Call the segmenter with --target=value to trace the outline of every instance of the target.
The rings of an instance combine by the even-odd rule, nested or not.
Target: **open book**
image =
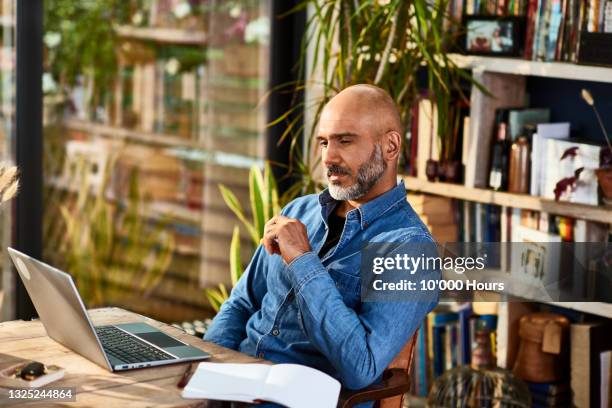
[[[269,401],[292,408],[309,408],[313,407],[324,408],[332,408],[336,407],[341,386],[337,380],[324,373],[309,367],[293,364],[266,365],[262,364],[230,364],[201,362],[182,393],[183,398],[194,398],[248,402],[259,400]]]

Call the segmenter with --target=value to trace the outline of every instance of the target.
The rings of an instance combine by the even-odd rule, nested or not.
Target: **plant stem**
[[[593,109],[604,134],[605,139],[609,149],[611,153],[612,151],[612,145],[608,136],[607,130],[606,129],[603,123],[596,107],[593,104]]]
[[[373,84],[378,84],[381,80],[388,62],[388,58],[391,51],[397,27],[397,23],[398,15],[399,14],[395,13],[392,18],[392,23],[388,39],[385,48],[381,57],[380,66],[379,64],[378,70]]]

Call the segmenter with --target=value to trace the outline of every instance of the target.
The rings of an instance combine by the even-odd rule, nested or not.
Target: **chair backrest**
[[[407,373],[411,370],[412,363],[414,356],[414,351],[416,343],[418,336],[418,329],[405,345],[403,349],[400,352],[389,365],[388,368],[398,368],[403,369]]]
[[[416,343],[418,336],[418,330],[417,330],[400,352],[389,365],[386,369],[401,369],[409,375],[414,357],[414,352]],[[379,401],[378,406],[380,408],[401,408],[403,404],[403,395],[398,397],[387,398]]]

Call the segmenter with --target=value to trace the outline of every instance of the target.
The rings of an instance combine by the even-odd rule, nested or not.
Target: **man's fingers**
[[[261,239],[261,243],[269,254],[279,253],[278,245],[276,241],[276,233],[274,228],[270,227],[265,230],[263,238]]]

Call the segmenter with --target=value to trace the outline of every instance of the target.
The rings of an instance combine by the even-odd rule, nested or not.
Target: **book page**
[[[229,400],[249,402],[262,397],[264,389],[264,382],[269,370],[271,366],[262,364],[230,364],[201,362],[189,382],[183,391],[182,396],[185,398],[206,398],[222,400]]]
[[[309,408],[313,407],[322,408],[336,408],[341,386],[337,380],[322,372],[312,368],[305,366],[293,364],[280,364],[272,366],[265,381],[264,399],[284,405],[291,408]]]

